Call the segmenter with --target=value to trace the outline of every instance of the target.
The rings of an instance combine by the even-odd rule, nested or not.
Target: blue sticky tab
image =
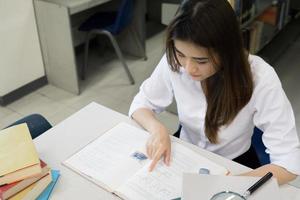
[[[146,160],[147,158],[148,157],[144,154],[140,152],[134,152],[132,155],[132,157],[138,160]]]
[[[198,172],[200,174],[210,174],[210,170],[206,168],[200,168]]]

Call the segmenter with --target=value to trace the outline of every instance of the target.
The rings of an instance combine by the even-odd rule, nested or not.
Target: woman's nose
[[[196,67],[194,62],[190,59],[187,59],[185,65],[186,70],[190,73],[193,73],[197,71],[197,67]]]

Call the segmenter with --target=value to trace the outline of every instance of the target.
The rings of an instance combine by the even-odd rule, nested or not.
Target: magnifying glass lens
[[[246,199],[242,196],[238,194],[233,192],[228,191],[226,192],[221,192],[214,195],[210,200],[244,200]]]
[[[227,191],[220,192],[215,194],[216,195],[212,196],[210,200],[247,200],[245,199],[260,187],[272,177],[274,175],[270,172],[269,172],[261,178],[251,186],[251,187],[247,189],[243,196],[235,192]]]

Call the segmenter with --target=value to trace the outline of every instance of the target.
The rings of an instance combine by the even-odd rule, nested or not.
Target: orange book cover
[[[258,18],[258,20],[271,25],[276,26],[278,17],[278,7],[276,6],[272,6],[269,8],[261,14]]]

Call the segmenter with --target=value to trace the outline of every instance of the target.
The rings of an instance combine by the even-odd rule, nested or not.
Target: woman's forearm
[[[256,169],[245,173],[240,175],[251,176],[263,176],[268,172],[272,172],[275,178],[277,178],[279,185],[281,185],[287,183],[291,181],[297,177],[298,176],[288,171],[284,168],[277,165],[271,164],[267,164]]]
[[[161,158],[163,157],[164,163],[168,165],[170,164],[171,150],[171,144],[170,139],[169,132],[165,126],[160,122],[156,119],[154,112],[148,109],[144,108],[141,108],[137,110],[132,114],[132,118],[136,121],[148,131],[151,135],[148,140],[146,146],[147,155],[152,161],[149,167],[149,171],[152,171]]]
[[[154,112],[146,108],[139,108],[132,114],[132,118],[137,122],[145,129],[149,132],[152,133],[158,132],[160,128],[161,129],[165,129],[165,127],[155,116]]]

